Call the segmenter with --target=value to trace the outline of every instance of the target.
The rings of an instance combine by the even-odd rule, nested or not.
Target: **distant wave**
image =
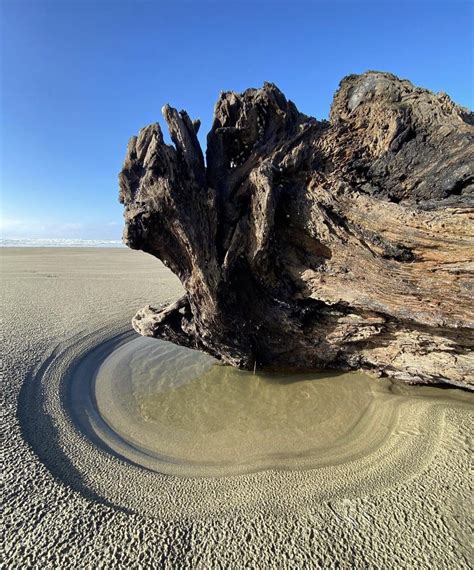
[[[121,240],[101,240],[79,239],[18,239],[0,238],[0,247],[111,247],[115,248],[120,247],[125,247]]]

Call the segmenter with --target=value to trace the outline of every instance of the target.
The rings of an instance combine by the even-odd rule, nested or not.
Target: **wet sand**
[[[370,567],[468,568],[469,554],[469,498],[473,491],[468,475],[474,406],[472,394],[453,389],[399,386],[359,374],[276,376],[242,373],[215,364],[210,358],[152,340],[142,339],[130,331],[130,320],[137,308],[177,297],[182,290],[177,280],[159,262],[142,253],[116,249],[2,249],[1,254],[4,327],[6,461],[4,494],[7,564],[10,568],[32,567],[130,567],[167,565],[171,567]]]

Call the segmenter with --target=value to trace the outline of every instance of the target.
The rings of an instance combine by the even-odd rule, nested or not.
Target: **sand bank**
[[[43,249],[2,250],[2,300],[7,334],[4,339],[6,416],[5,533],[8,566],[90,567],[99,565],[126,567],[154,565],[208,567],[253,565],[257,567],[307,566],[460,568],[468,566],[469,445],[472,437],[472,395],[454,390],[396,387],[380,381],[355,378],[352,390],[340,376],[334,378],[334,390],[329,390],[328,380],[321,380],[317,391],[307,378],[292,385],[282,383],[283,399],[266,401],[275,407],[271,432],[262,435],[262,426],[272,425],[271,418],[260,415],[258,397],[266,395],[265,379],[257,378],[236,388],[232,371],[221,370],[230,377],[217,384],[213,375],[222,373],[199,359],[190,365],[202,383],[185,382],[160,396],[147,381],[130,391],[130,376],[116,373],[132,355],[150,348],[130,332],[130,318],[144,303],[170,300],[182,292],[178,281],[153,258],[129,250]],[[249,426],[245,439],[237,439],[228,407],[217,408],[230,387],[246,392],[242,401],[255,404],[241,408]],[[162,367],[170,348],[158,345],[152,362]],[[150,422],[160,428],[161,442],[151,436]],[[319,411],[319,422],[311,423],[311,410]],[[129,426],[130,417],[137,421],[135,437]],[[229,450],[236,449],[241,461],[233,461]],[[215,393],[205,399],[206,390],[215,385]],[[102,433],[104,419],[113,434]],[[189,402],[184,406],[182,418],[179,414],[180,402]],[[227,430],[219,429],[227,416]],[[212,418],[221,417],[213,429]]]

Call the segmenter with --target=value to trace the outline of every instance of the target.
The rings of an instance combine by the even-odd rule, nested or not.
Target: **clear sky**
[[[117,200],[117,179],[129,137],[151,122],[161,121],[160,108],[167,102],[203,120],[200,134],[203,145],[210,126],[214,104],[220,90],[238,90],[261,86],[264,81],[275,82],[301,111],[319,118],[327,117],[332,96],[343,76],[372,69],[389,71],[435,91],[445,90],[458,104],[473,107],[473,3],[465,1],[337,1],[227,1],[55,0],[1,0],[1,175],[2,237],[79,238],[120,239],[122,228],[122,210]]]

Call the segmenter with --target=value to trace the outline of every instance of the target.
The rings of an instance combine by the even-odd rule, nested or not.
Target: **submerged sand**
[[[5,539],[7,567],[174,567],[368,567],[467,568],[469,564],[469,501],[473,491],[468,474],[472,437],[473,395],[453,389],[399,386],[358,374],[279,376],[242,373],[215,364],[210,358],[154,340],[138,338],[130,329],[130,320],[138,307],[175,298],[182,291],[178,281],[159,262],[142,253],[116,249],[2,249],[1,254],[4,327],[6,466],[4,473]]]

